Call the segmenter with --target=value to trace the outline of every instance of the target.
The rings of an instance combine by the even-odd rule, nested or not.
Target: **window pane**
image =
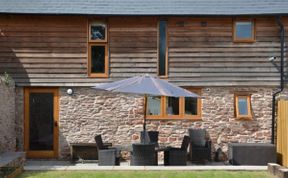
[[[158,67],[159,71],[158,71],[160,76],[166,75],[166,39],[167,41],[166,32],[166,26],[167,22],[165,21],[159,21],[159,44],[158,48],[159,50],[159,54],[158,59],[159,57],[159,65]]]
[[[91,46],[91,73],[105,73],[105,46]]]
[[[92,24],[91,23],[90,29],[91,27],[90,32],[91,32],[90,36],[91,40],[105,40],[106,34],[105,35],[106,29],[105,31],[106,27],[106,24],[96,23]]]
[[[253,23],[251,22],[236,22],[236,38],[239,39],[251,39],[253,37],[252,33]]]
[[[173,97],[167,97],[166,102],[166,111],[167,115],[179,115],[179,98]]]
[[[239,115],[248,115],[248,106],[247,97],[238,97],[238,105]]]
[[[188,115],[197,115],[197,98],[187,97],[185,99],[185,114]]]
[[[147,110],[146,114],[149,115],[160,115],[161,109],[160,110],[161,102],[161,97],[157,96],[148,96],[147,99]]]

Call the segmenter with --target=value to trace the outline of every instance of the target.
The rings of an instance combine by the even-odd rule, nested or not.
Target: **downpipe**
[[[276,21],[278,25],[280,28],[280,41],[281,45],[280,58],[280,87],[274,94],[273,92],[272,99],[272,116],[271,139],[271,144],[276,144],[274,143],[275,133],[275,117],[276,111],[275,113],[276,107],[276,99],[277,95],[281,93],[284,89],[284,52],[285,34],[285,29],[280,17],[276,17]]]

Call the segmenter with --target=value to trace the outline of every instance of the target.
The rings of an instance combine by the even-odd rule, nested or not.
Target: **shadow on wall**
[[[26,43],[28,40],[27,41],[27,36],[25,36],[26,33],[22,31],[22,29],[17,25],[11,23],[10,21],[12,21],[14,17],[7,15],[1,17],[0,28],[0,75],[5,73],[5,72],[11,76],[14,80],[16,85],[17,85],[17,83],[25,81],[25,82],[29,82],[28,76],[24,64],[29,59],[25,57],[32,50],[28,48]]]
[[[27,47],[29,42],[28,38],[29,36],[27,32],[23,31],[20,24],[14,23],[14,17],[9,15],[2,15],[0,18],[0,75],[7,79],[11,76],[17,87],[21,83],[26,82],[24,83],[29,83],[29,79],[27,74],[27,70],[25,65],[31,65],[27,64],[27,60],[31,60],[26,55],[31,52],[30,47]],[[13,89],[14,95],[16,97],[16,101],[14,98],[14,103],[16,102],[14,109],[13,113],[16,114],[14,130],[16,131],[16,138],[13,139],[16,140],[16,150],[22,150],[21,142],[22,143],[21,138],[23,134],[23,125],[22,116],[17,115],[18,111],[23,110],[23,108],[17,108],[23,106],[19,104],[18,100],[21,98],[17,98],[18,94],[15,94],[15,89]],[[0,111],[0,117],[5,116]],[[4,98],[0,95],[1,99]],[[33,44],[36,46],[38,44]]]

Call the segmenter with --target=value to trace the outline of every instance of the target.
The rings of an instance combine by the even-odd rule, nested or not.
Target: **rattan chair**
[[[96,135],[95,138],[96,143],[98,151],[98,165],[101,166],[109,166],[120,165],[120,150],[115,148],[110,147],[113,145],[110,143],[103,143],[101,135]]]
[[[187,151],[190,141],[190,140],[189,136],[184,136],[181,147],[179,148],[177,148],[171,147],[164,151],[164,165],[187,165]]]
[[[155,144],[151,143],[146,144],[140,143],[135,143],[137,144],[132,144],[132,148],[133,150],[131,153],[131,163],[129,163],[133,166],[142,166],[157,165],[157,161],[156,156],[157,156],[157,152],[155,152]]]
[[[157,148],[159,146],[158,141],[159,132],[157,131],[146,131],[146,136],[144,131],[141,131],[141,138],[140,136],[141,143],[152,143],[156,145]]]
[[[208,137],[207,133],[205,129],[189,129],[189,135],[191,140],[190,145],[190,158],[192,162],[198,162],[207,161],[205,160],[211,161],[211,142],[208,138]]]

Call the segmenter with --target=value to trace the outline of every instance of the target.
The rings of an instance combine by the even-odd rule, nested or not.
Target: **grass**
[[[264,171],[26,171],[16,178],[269,178],[268,172]]]

